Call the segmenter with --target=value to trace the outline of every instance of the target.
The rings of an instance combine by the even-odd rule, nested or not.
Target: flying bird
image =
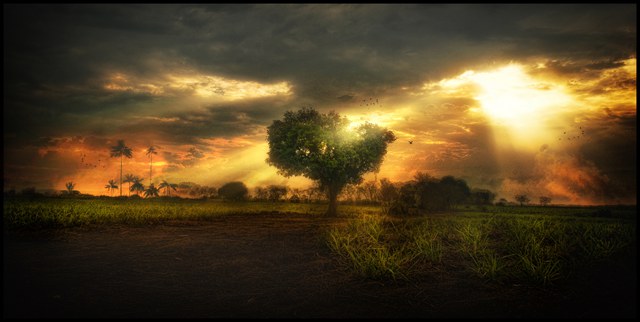
[[[408,141],[410,145],[411,144],[413,143],[413,140],[410,140]]]

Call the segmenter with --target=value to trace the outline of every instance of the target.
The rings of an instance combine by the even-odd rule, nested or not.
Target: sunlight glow
[[[475,97],[481,104],[484,111],[492,120],[505,124],[510,124],[517,127],[526,126],[530,123],[540,119],[541,114],[547,109],[561,106],[571,101],[568,95],[564,93],[563,89],[557,85],[534,79],[525,73],[522,67],[516,64],[512,64],[491,72],[475,73],[467,77],[478,86],[479,92]]]
[[[548,131],[549,122],[565,111],[567,106],[576,102],[574,98],[562,84],[556,81],[534,77],[528,73],[525,67],[519,64],[512,63],[493,70],[477,72],[470,69],[455,77],[437,82],[425,84],[422,89],[429,95],[455,98],[460,97],[468,97],[473,98],[479,106],[469,108],[469,112],[474,115],[486,118],[492,124],[496,141],[509,146],[531,149],[535,149],[545,142],[552,140],[553,133]]]
[[[380,113],[353,114],[345,115],[350,122],[348,127],[350,131],[361,125],[367,122],[370,123],[375,124],[379,126],[388,128],[392,125],[403,119],[398,112],[393,113],[388,113],[384,114]]]

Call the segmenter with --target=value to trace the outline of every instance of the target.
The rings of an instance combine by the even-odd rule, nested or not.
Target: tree
[[[156,188],[152,182],[144,192],[144,196],[145,198],[154,197],[159,197],[159,190],[157,187]]]
[[[479,205],[491,205],[496,197],[494,193],[489,190],[485,189],[473,189],[471,192],[470,200],[472,204]]]
[[[399,192],[397,187],[389,180],[385,178],[380,180],[380,199],[384,212],[388,214],[390,212],[393,201],[397,199]]]
[[[365,199],[366,199],[371,202],[377,202],[379,199],[379,191],[377,186],[376,181],[368,181],[363,184],[364,193],[365,195]]]
[[[440,179],[439,183],[439,187],[442,191],[443,196],[444,200],[444,209],[452,209],[454,205],[463,203],[469,198],[470,194],[470,190],[465,180],[456,178],[452,176],[445,176]]]
[[[161,184],[157,187],[160,189],[163,189],[164,187],[166,195],[169,196],[170,196],[170,192],[172,188],[175,192],[178,185],[173,183],[169,183],[167,180],[163,180]]]
[[[347,184],[358,184],[363,181],[362,177],[365,173],[378,170],[386,153],[388,144],[393,142],[396,138],[393,132],[373,124],[366,123],[350,130],[348,119],[333,111],[327,114],[321,114],[313,108],[303,108],[295,112],[287,111],[284,115],[283,120],[276,120],[267,128],[269,148],[267,163],[277,168],[280,174],[286,177],[302,175],[319,183],[321,189],[326,193],[329,200],[329,205],[326,216],[337,216],[337,197]]]
[[[286,196],[287,192],[287,187],[283,185],[270,185],[266,188],[268,195],[268,199],[273,202],[279,201],[282,198]]]
[[[120,157],[121,161],[120,182],[120,196],[122,196],[122,160],[123,156],[129,158],[133,157],[132,156],[132,152],[131,148],[127,147],[124,142],[124,140],[118,140],[118,144],[117,145],[112,147],[111,150],[111,157]]]
[[[129,183],[128,196],[130,195],[131,187],[131,183],[138,177],[134,175],[129,173],[130,174],[126,174],[124,177],[123,183]]]
[[[240,182],[229,182],[224,185],[218,189],[218,193],[223,199],[227,200],[238,201],[245,200],[248,194],[248,189],[244,183]]]
[[[255,199],[255,200],[262,201],[264,201],[268,199],[268,194],[269,196],[268,189],[265,187],[257,187],[254,189]]]
[[[542,196],[538,199],[540,200],[540,205],[541,203],[544,207],[545,206],[550,203],[552,199],[550,197],[544,196]]]
[[[113,196],[113,191],[119,188],[116,181],[112,179],[111,180],[110,179],[105,187],[105,188],[111,192],[111,196]]]
[[[149,156],[150,162],[150,183],[152,183],[152,158],[154,154],[157,154],[155,145],[154,147],[152,144],[146,151],[146,155]]]
[[[291,195],[289,199],[290,202],[297,203],[301,202],[301,198],[300,196],[302,193],[300,189],[298,188],[295,188],[291,189]]]
[[[346,201],[350,203],[355,203],[357,191],[354,184],[349,184],[344,187],[343,188],[341,192],[342,200]]]
[[[143,184],[142,183],[143,179],[139,177],[136,176],[133,180],[133,186],[132,184],[129,190],[135,192],[139,197],[139,193],[145,191],[145,188]]]
[[[75,194],[79,194],[79,191],[74,189],[76,185],[76,184],[72,182],[68,182],[65,184],[66,190],[63,190],[63,193],[66,194],[70,195]]]
[[[528,203],[530,201],[528,197],[527,196],[523,194],[520,194],[515,196],[515,200],[519,202],[522,207],[524,203]]]
[[[407,182],[398,188],[396,188],[387,180],[381,180],[381,198],[385,210],[391,214],[410,214],[417,211],[433,212],[451,210],[456,205],[464,203],[469,199],[470,193],[470,189],[465,181],[451,176],[446,176],[439,179],[424,173],[418,172],[412,181]]]

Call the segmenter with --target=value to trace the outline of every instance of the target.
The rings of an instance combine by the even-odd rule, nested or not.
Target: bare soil
[[[568,317],[585,318],[636,317],[637,284],[635,254],[596,266],[575,275],[560,286],[541,288],[485,282],[461,268],[426,270],[417,280],[375,281],[359,278],[343,268],[325,244],[324,235],[328,228],[347,223],[345,218],[328,219],[297,214],[266,213],[258,215],[232,215],[205,222],[176,221],[154,226],[134,227],[119,226],[44,232],[4,232],[3,259],[3,318],[365,318],[460,318]]]

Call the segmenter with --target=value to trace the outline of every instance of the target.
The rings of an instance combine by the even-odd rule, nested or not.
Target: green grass
[[[533,211],[524,211],[523,207],[497,207],[501,212],[478,212],[473,209],[454,213],[400,218],[381,215],[355,217],[347,227],[333,229],[329,236],[329,247],[359,276],[376,279],[401,276],[407,279],[413,278],[422,271],[435,268],[444,271],[462,266],[471,274],[480,278],[502,283],[514,283],[547,286],[560,282],[573,272],[631,249],[635,243],[636,233],[635,216],[631,218],[629,208],[621,208],[624,212],[593,210],[592,208],[566,207],[561,208],[539,207]],[[517,209],[513,214],[504,210]]]
[[[342,263],[358,275],[367,278],[406,278],[407,273],[414,256],[403,246],[397,247],[386,240],[395,235],[389,221],[384,221],[378,217],[363,215],[361,219],[352,221],[344,228],[335,228],[329,231],[327,238],[329,247],[342,259]]]
[[[224,215],[239,213],[287,212],[319,215],[326,211],[326,205],[318,204],[305,204],[258,202],[224,202],[217,200],[191,200],[169,199],[142,200],[130,199],[66,199],[45,198],[36,200],[13,199],[5,199],[3,207],[3,222],[5,227],[9,229],[32,229],[80,227],[84,226],[117,224],[132,225],[142,225],[157,224],[171,220],[207,220]]]
[[[325,237],[329,247],[343,266],[360,277],[376,279],[411,279],[430,269],[445,271],[462,267],[471,275],[500,283],[525,283],[545,286],[560,282],[573,272],[594,263],[604,261],[631,249],[636,241],[635,207],[521,207],[517,206],[461,207],[450,213],[403,217],[383,215],[379,206],[339,205],[340,216],[347,219],[349,224],[328,230]],[[3,207],[3,222],[6,229],[53,229],[102,225],[151,225],[173,220],[208,220],[229,214],[296,213],[320,217],[328,209],[326,204],[254,202],[224,202],[217,200],[151,199],[73,199],[51,198],[34,199],[6,198]]]

